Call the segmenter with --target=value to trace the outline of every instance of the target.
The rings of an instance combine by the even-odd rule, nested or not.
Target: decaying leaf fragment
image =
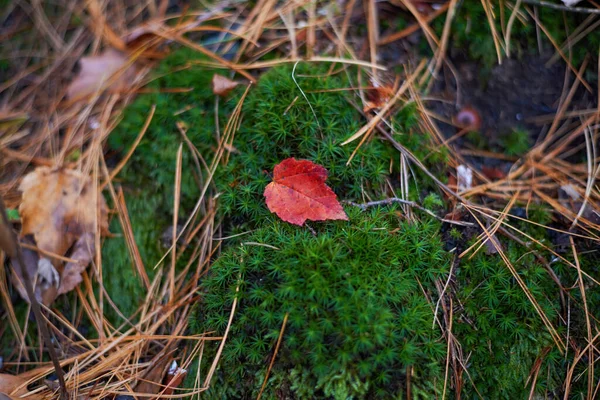
[[[390,100],[394,94],[394,88],[387,86],[375,85],[375,87],[370,90],[366,92],[366,101],[363,110],[366,113],[383,108]]]
[[[349,220],[332,189],[325,184],[327,177],[327,169],[308,160],[297,160],[293,158],[288,158],[275,166],[273,180],[265,189],[264,194],[268,208],[271,212],[276,213],[283,221],[302,226],[306,220],[316,221],[331,220]]]
[[[21,269],[26,267],[31,277],[37,277],[35,291],[39,300],[49,305],[57,295],[70,291],[82,281],[81,274],[92,259],[95,249],[95,239],[97,232],[106,233],[108,229],[107,210],[105,201],[88,176],[74,170],[40,167],[24,177],[20,186],[23,196],[19,210],[22,220],[20,239],[24,246],[24,267],[13,259],[15,285],[23,298],[28,299],[22,283],[23,277]],[[56,256],[70,258],[65,266]]]
[[[223,76],[218,74],[214,74],[212,81],[212,87],[213,93],[219,96],[225,96],[232,90],[240,84],[240,82],[234,81],[227,78]]]
[[[82,57],[79,61],[80,65],[80,69],[78,74],[69,85],[67,89],[67,97],[70,99],[77,99],[94,93],[103,89],[117,90],[124,90],[131,82],[135,76],[137,68],[132,62],[128,61],[128,57],[125,53],[112,49],[107,49],[101,54],[94,56]]]
[[[36,369],[28,371],[18,375],[13,375],[4,373],[0,373],[0,399],[4,400],[5,399],[15,400],[23,398],[29,400],[40,400],[44,398],[41,394],[30,394],[25,397],[22,397],[30,392],[27,387],[28,383],[29,383],[43,372],[41,371],[47,371],[47,368],[36,368]]]
[[[146,371],[143,377],[135,387],[135,392],[139,394],[151,394],[170,395],[178,388],[187,374],[186,370],[178,366],[177,362],[173,359],[173,355],[168,355],[161,357],[156,357]]]

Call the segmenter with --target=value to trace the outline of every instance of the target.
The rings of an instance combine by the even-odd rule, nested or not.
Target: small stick
[[[314,228],[313,228],[309,225],[306,223],[305,224],[306,228],[312,233],[312,235],[316,237],[317,235],[317,233]]]
[[[583,13],[596,14],[600,14],[600,9],[580,7],[574,7],[558,4],[552,3],[547,1],[539,0],[523,0],[523,3],[542,6],[554,9],[563,11]]]
[[[360,204],[349,201],[343,201],[343,203],[350,205],[361,208],[364,212],[367,208],[371,207],[383,205],[389,205],[394,203],[398,203],[410,206],[416,208],[441,221],[451,224],[462,226],[474,226],[474,224],[472,223],[460,221],[455,221],[444,218],[438,216],[430,210],[426,209],[415,202],[394,197],[387,199]]]
[[[34,292],[31,279],[25,265],[21,247],[13,231],[10,226],[5,207],[2,197],[0,197],[0,209],[1,219],[0,223],[3,233],[7,233],[6,237],[2,237],[9,240],[5,244],[7,248],[4,249],[11,258],[16,256],[17,260],[22,267],[23,283],[27,292],[34,315],[40,329],[44,341],[53,364],[60,388],[61,393],[60,397],[65,400],[69,398],[67,392],[64,377],[64,372],[61,366],[51,340],[49,331],[44,318],[42,315],[41,309]]]
[[[259,393],[256,400],[260,400],[264,390],[268,381],[269,376],[274,363],[282,340],[289,314],[290,313],[286,313],[280,330],[280,334],[276,343],[275,349],[262,385]]]

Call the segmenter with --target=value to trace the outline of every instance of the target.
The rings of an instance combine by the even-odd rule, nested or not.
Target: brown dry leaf
[[[483,166],[481,170],[482,174],[487,178],[491,180],[500,180],[505,178],[506,174],[501,168],[497,167],[491,167]]]
[[[212,85],[213,93],[220,96],[225,96],[232,90],[240,84],[240,82],[234,81],[227,78],[223,76],[218,74],[213,74]]]
[[[165,26],[163,20],[151,20],[131,30],[126,34],[122,38],[126,44],[127,49],[130,51],[137,51],[143,47],[143,58],[162,58],[168,54],[165,48],[159,49],[165,42],[164,36]]]
[[[127,55],[119,51],[112,49],[107,49],[103,53],[96,56],[82,57],[79,62],[81,68],[78,74],[69,85],[67,89],[67,97],[70,99],[77,99],[105,89],[116,91],[123,90],[128,87],[134,78],[137,71],[137,66],[129,61]]]
[[[170,366],[173,360],[173,356],[169,354],[165,356],[157,356],[146,370],[143,377],[135,387],[135,392],[142,394],[159,394],[163,388],[161,385],[163,379],[167,374],[170,369]]]
[[[37,274],[36,294],[45,305],[51,303],[57,295],[71,291],[82,279],[80,275],[91,260],[95,250],[94,245],[96,232],[108,233],[107,207],[103,197],[97,193],[97,189],[88,176],[74,170],[40,167],[24,177],[19,188],[24,194],[19,210],[22,220],[21,242],[32,245],[24,249],[25,266],[33,277]],[[67,263],[63,269],[60,261],[54,257],[50,259],[32,250],[31,246],[37,246],[41,251],[59,256],[68,256],[72,261]],[[17,277],[17,287],[23,297],[27,299],[23,286],[18,281],[22,281],[21,266],[13,260]],[[60,285],[56,285],[57,275],[60,275]],[[71,254],[66,253],[72,248]]]
[[[38,394],[32,394],[27,396],[23,396],[30,392],[27,388],[27,384],[29,380],[39,373],[40,369],[36,369],[31,371],[26,372],[19,375],[15,375],[0,373],[0,399],[4,400],[2,395],[11,400],[23,399],[28,400],[42,400],[42,395]]]
[[[185,378],[187,374],[187,370],[178,366],[177,362],[174,360],[171,364],[165,378],[165,383],[166,387],[163,392],[164,395],[168,395],[173,394],[174,390],[179,387]]]
[[[23,379],[18,376],[7,374],[0,374],[0,395],[5,394],[10,399],[14,399],[19,397],[28,392],[26,385],[27,379]]]
[[[366,92],[366,101],[363,110],[366,113],[383,108],[390,100],[394,94],[394,88],[387,86],[376,86],[370,90]]]

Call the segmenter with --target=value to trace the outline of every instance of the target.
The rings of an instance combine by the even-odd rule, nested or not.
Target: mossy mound
[[[300,64],[292,77],[293,66],[289,65],[274,68],[263,75],[244,101],[242,123],[235,137],[234,152],[229,155],[229,162],[217,168],[210,193],[220,193],[220,217],[224,219],[229,234],[259,227],[262,220],[271,217],[262,195],[274,166],[288,156],[309,159],[329,169],[329,184],[342,199],[360,201],[365,196],[381,196],[389,189],[384,185],[389,178],[390,164],[396,170],[392,148],[375,139],[369,140],[356,153],[351,163],[345,165],[355,148],[354,144],[342,147],[340,143],[361,127],[362,116],[347,103],[346,89],[353,86],[338,74],[330,76],[328,64]],[[137,243],[147,268],[151,269],[159,261],[163,251],[160,242],[161,234],[172,224],[176,157],[179,146],[184,140],[180,128],[209,165],[217,148],[217,119],[222,130],[244,89],[238,88],[227,100],[219,99],[219,115],[215,116],[217,97],[212,92],[211,81],[214,74],[224,72],[194,65],[193,60],[204,57],[193,51],[183,48],[169,56],[155,72],[156,78],[148,86],[150,93],[139,96],[125,111],[121,122],[108,139],[108,150],[124,155],[133,144],[152,107],[157,108],[145,135],[116,181],[123,189]],[[124,239],[107,239],[104,246],[105,282],[114,281],[114,301],[124,314],[131,314],[140,298],[131,299],[129,293],[142,293],[141,279],[134,277]],[[206,170],[200,171],[186,146],[183,153],[180,213],[183,219],[191,210],[198,198]],[[419,151],[428,151],[422,136],[411,130],[416,121],[414,107],[406,107],[394,123],[400,133],[399,140],[419,142]],[[122,233],[117,219],[111,224],[111,232]],[[186,89],[179,93],[172,89]]]
[[[347,88],[351,85],[337,76],[328,76],[328,65],[304,65],[297,66],[294,77],[292,65],[274,68],[263,75],[244,103],[244,119],[235,139],[234,145],[238,151],[219,172],[215,180],[222,195],[222,212],[231,218],[235,229],[244,229],[261,225],[263,219],[270,218],[270,213],[264,204],[263,190],[271,180],[271,174],[275,165],[287,158],[307,159],[325,167],[329,173],[327,184],[344,200],[360,200],[365,194],[374,195],[383,191],[385,182],[388,178],[390,161],[394,154],[390,147],[378,140],[371,140],[359,148],[351,162],[347,164],[355,148],[355,144],[344,146],[339,145],[362,126],[363,118],[348,102],[345,93],[336,90]]]
[[[435,280],[449,271],[449,260],[438,235],[438,224],[430,222],[411,224],[401,221],[396,211],[377,209],[366,213],[349,209],[350,222],[336,222],[323,225],[315,237],[308,231],[278,221],[268,224],[248,238],[246,242],[224,253],[212,267],[210,275],[202,282],[203,300],[199,305],[191,329],[197,332],[216,330],[221,333],[225,330],[234,298],[238,303],[220,365],[219,376],[209,393],[209,398],[255,398],[261,385],[284,319],[288,315],[282,346],[278,354],[267,398],[272,398],[282,384],[288,385],[295,398],[389,398],[402,392],[408,367],[412,365],[419,387],[426,387],[431,394],[439,392],[442,361],[445,356],[446,344],[438,329],[432,329],[433,317],[431,306],[423,290],[430,291]]]
[[[322,165],[329,170],[328,183],[341,200],[361,201],[390,197],[390,188],[397,184],[398,154],[386,143],[374,137],[366,141],[347,165],[355,145],[339,146],[364,123],[363,116],[350,105],[347,89],[353,86],[342,74],[330,76],[326,65],[299,64],[292,77],[293,66],[279,66],[265,73],[244,100],[242,120],[228,162],[218,167],[209,193],[219,200],[219,215],[226,236],[253,231],[223,242],[223,252],[200,283],[202,296],[189,323],[192,334],[208,331],[223,335],[235,296],[237,308],[214,383],[204,395],[210,398],[255,398],[261,387],[284,319],[288,315],[285,332],[263,398],[403,398],[410,373],[410,390],[414,397],[440,397],[444,382],[447,345],[444,321],[433,325],[433,314],[439,294],[439,285],[446,282],[452,255],[446,252],[439,235],[440,223],[426,219],[407,222],[396,207],[363,211],[347,206],[350,220],[309,224],[316,233],[282,222],[269,212],[262,197],[274,166],[287,157],[305,158]],[[455,266],[446,294],[453,298],[453,333],[461,346],[465,371],[461,378],[463,397],[524,397],[530,393],[529,373],[538,359],[542,369],[536,381],[535,393],[554,392],[561,385],[568,360],[560,355],[539,315],[498,254],[488,255],[483,252]],[[184,93],[155,93],[139,97],[125,113],[121,125],[108,141],[110,149],[122,153],[132,144],[153,103],[157,111],[142,142],[120,176],[138,245],[149,271],[161,255],[160,233],[171,224],[176,152],[182,140],[179,124],[209,165],[217,146],[216,119],[223,128],[231,111],[240,98],[241,90],[234,92],[229,100],[220,100],[218,118],[210,85],[214,71],[194,66],[181,69],[195,54],[184,49],[164,61],[151,88],[192,88]],[[508,258],[538,304],[555,327],[564,326],[558,287],[528,248],[504,242]],[[133,278],[123,239],[108,239],[103,249],[107,290],[121,307],[136,308],[131,293],[143,293],[139,279]],[[397,138],[439,176],[445,173],[444,152],[433,148],[430,135],[417,129],[415,109],[409,104],[391,119]],[[189,152],[184,152],[181,215],[191,212],[207,173],[197,168]],[[439,206],[439,199],[417,174],[418,185],[410,185],[410,197],[429,208]],[[573,310],[570,337],[584,338],[585,319]],[[552,266],[563,282],[575,282],[574,270],[557,263]],[[544,228],[521,227],[539,238],[547,236]],[[204,359],[214,354],[215,344],[207,343]],[[466,241],[458,228],[452,232],[455,240]],[[457,390],[451,379],[447,391]],[[591,290],[588,299],[598,297]]]

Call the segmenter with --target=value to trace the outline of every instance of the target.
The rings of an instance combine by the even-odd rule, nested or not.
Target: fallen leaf
[[[13,264],[17,280],[17,287],[23,298],[27,299],[22,282],[23,277],[20,268],[26,268],[32,278],[39,274],[42,279],[36,279],[36,295],[45,304],[50,304],[58,294],[66,293],[74,288],[82,279],[80,275],[92,259],[95,249],[95,235],[98,230],[102,233],[108,233],[107,207],[103,197],[99,194],[88,176],[74,170],[40,167],[24,177],[20,186],[23,196],[19,211],[22,219],[21,242],[30,245],[24,247],[24,261],[26,265],[22,266],[13,259]],[[43,252],[72,259],[63,268],[62,263],[55,257],[49,258],[30,249],[35,246]],[[60,275],[60,285],[55,282]]]
[[[464,211],[461,207],[460,209],[456,208],[454,210],[448,213],[444,216],[444,219],[452,221],[463,221],[464,219]]]
[[[75,242],[70,257],[73,261],[66,263],[63,270],[60,281],[60,285],[58,289],[58,295],[66,293],[74,289],[82,280],[81,275],[92,260],[95,250],[94,234],[90,232],[86,232]]]
[[[392,87],[384,86],[376,86],[370,90],[366,92],[366,100],[363,110],[365,113],[369,112],[373,110],[378,110],[385,106],[394,95],[394,90]]]
[[[130,52],[138,52],[145,59],[159,59],[163,58],[169,54],[167,43],[165,36],[169,34],[165,32],[170,29],[165,25],[163,20],[151,20],[140,26],[136,27],[122,37],[126,45],[126,49]]]
[[[165,381],[165,388],[162,394],[165,395],[169,395],[173,393],[175,389],[179,387],[187,374],[187,370],[178,366],[177,362],[174,359],[166,374]]]
[[[485,241],[485,248],[486,246],[485,254],[490,255],[498,253],[499,249],[503,251],[503,247],[501,243],[497,238],[495,234],[490,237],[488,237]]]
[[[3,394],[7,396],[10,399],[15,399],[19,397],[28,392],[26,385],[28,379],[23,379],[18,376],[7,374],[2,373],[0,376],[0,396]]]
[[[159,394],[163,388],[161,384],[169,369],[173,358],[172,354],[165,355],[163,354],[155,357],[144,372],[142,378],[140,379],[135,387],[135,392],[142,394]]]
[[[327,177],[327,169],[308,160],[297,160],[293,158],[288,158],[275,166],[273,182],[269,183],[265,189],[264,194],[268,208],[271,212],[276,213],[283,221],[302,226],[306,220],[316,221],[331,220],[349,220],[332,189],[325,184]]]
[[[108,49],[96,56],[83,57],[79,60],[80,70],[78,74],[69,85],[67,89],[67,97],[70,99],[78,99],[105,89],[115,91],[123,90],[130,86],[131,82],[134,78],[137,71],[137,66],[129,61],[125,53],[112,49]]]
[[[218,74],[214,74],[212,81],[212,89],[214,94],[221,96],[225,96],[232,90],[240,84],[240,82],[234,81],[227,78],[223,76]]]
[[[29,400],[40,400],[44,398],[44,396],[38,393],[30,394],[26,396],[30,391],[27,387],[30,382],[43,372],[47,372],[47,368],[37,368],[18,375],[13,375],[4,373],[0,373],[0,400],[4,400],[6,398],[10,400],[24,399]]]

